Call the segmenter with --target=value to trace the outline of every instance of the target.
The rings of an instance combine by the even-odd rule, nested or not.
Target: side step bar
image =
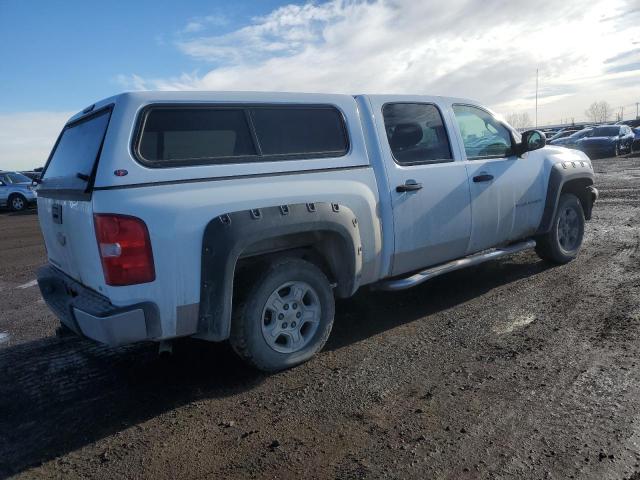
[[[374,288],[378,290],[394,291],[407,289],[421,284],[430,279],[440,275],[464,268],[477,265],[487,261],[497,259],[517,253],[526,250],[534,248],[536,245],[535,239],[526,241],[495,249],[479,253],[430,268],[414,274],[408,277],[380,282]]]

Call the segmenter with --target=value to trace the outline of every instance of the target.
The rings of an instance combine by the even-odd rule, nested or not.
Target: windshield
[[[593,130],[589,129],[585,129],[580,131],[573,133],[575,134],[570,135],[571,138],[581,138],[585,136],[591,132]]]
[[[42,176],[42,189],[48,188],[85,191],[88,185],[88,181],[101,148],[110,116],[111,110],[107,109],[65,127],[53,152]]]
[[[7,173],[6,172],[5,177],[8,181],[8,183],[12,184],[23,183],[31,183],[31,179],[28,177],[20,173],[14,172],[16,173]]]
[[[618,136],[620,132],[620,127],[616,126],[603,126],[594,128],[592,134],[589,136],[596,137],[607,137]]]
[[[576,132],[572,130],[568,130],[570,131],[562,131],[557,133],[553,136],[549,139],[551,140],[554,140],[564,138],[569,136]]]

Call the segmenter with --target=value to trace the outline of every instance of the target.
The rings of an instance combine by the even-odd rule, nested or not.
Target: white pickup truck
[[[38,279],[43,297],[65,326],[79,334],[113,346],[140,341],[167,342],[174,338],[189,336],[212,341],[229,341],[241,357],[262,370],[275,371],[301,363],[323,348],[334,322],[334,297],[349,297],[364,285],[390,290],[409,288],[449,271],[532,248],[544,259],[563,264],[576,256],[597,194],[591,162],[583,152],[545,145],[544,134],[534,130],[519,134],[488,109],[466,99],[422,96],[215,92],[138,92],[119,95],[97,102],[69,120],[52,151],[38,187],[39,218],[50,262],[39,270]]]

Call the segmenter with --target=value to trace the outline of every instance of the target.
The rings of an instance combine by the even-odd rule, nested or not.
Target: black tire
[[[577,196],[569,193],[563,193],[560,197],[557,209],[549,232],[536,238],[536,252],[540,258],[559,264],[565,264],[576,258],[583,241],[585,220],[582,206]],[[565,226],[571,224],[570,228]]]
[[[247,286],[246,290],[238,292],[234,308],[230,339],[230,344],[238,355],[245,361],[258,369],[268,372],[274,372],[293,367],[308,360],[324,347],[331,331],[334,319],[335,305],[333,294],[329,281],[322,271],[312,263],[296,258],[287,257],[277,260],[270,264]],[[317,325],[306,340],[302,334],[303,344],[299,350],[291,352],[276,351],[277,345],[272,346],[266,340],[267,334],[262,331],[271,327],[271,321],[278,325],[274,328],[283,332],[277,337],[272,337],[272,343],[277,341],[282,337],[287,338],[287,333],[279,327],[286,325],[291,329],[296,317],[284,317],[284,320],[277,319],[266,304],[275,295],[280,295],[287,287],[282,286],[289,283],[309,286],[314,293],[313,300],[319,309]],[[285,300],[292,310],[286,315],[294,315],[294,303]],[[302,320],[297,327],[302,330]],[[300,309],[308,308],[301,303]],[[294,320],[288,323],[287,319]]]
[[[22,211],[26,209],[28,205],[28,203],[25,197],[19,194],[14,194],[9,197],[8,202],[9,207],[12,211],[17,212]]]
[[[55,332],[56,337],[61,338],[63,338],[77,335],[70,328],[65,325],[61,323],[56,329]]]

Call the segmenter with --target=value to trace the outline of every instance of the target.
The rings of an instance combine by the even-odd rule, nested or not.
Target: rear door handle
[[[407,180],[405,183],[396,187],[396,191],[400,193],[404,192],[415,191],[419,190],[423,188],[421,183],[419,183],[414,180]]]
[[[490,181],[494,179],[494,176],[489,174],[481,174],[483,175],[474,176],[473,178],[473,182],[476,183],[482,182],[486,182]]]

